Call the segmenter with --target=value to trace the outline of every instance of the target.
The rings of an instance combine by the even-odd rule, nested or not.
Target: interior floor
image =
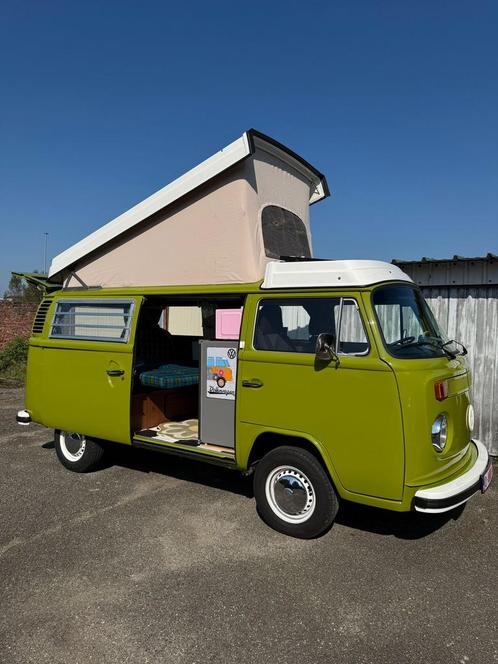
[[[228,447],[207,443],[201,443],[199,440],[199,424],[198,419],[191,418],[183,421],[169,421],[161,423],[155,426],[137,432],[137,435],[143,436],[149,438],[153,441],[171,443],[192,445],[198,449],[202,449],[227,453],[234,453],[233,449]]]
[[[171,442],[175,442],[179,440],[193,440],[197,441],[199,437],[199,423],[198,419],[188,419],[181,421],[167,421],[149,429],[150,431],[154,431],[164,440]]]

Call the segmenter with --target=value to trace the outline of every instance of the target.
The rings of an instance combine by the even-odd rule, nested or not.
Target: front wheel
[[[55,432],[55,448],[58,459],[65,467],[73,471],[82,473],[91,471],[98,467],[104,454],[104,449],[98,442],[79,433],[57,430]]]
[[[277,531],[298,538],[308,539],[316,537],[325,532],[333,523],[338,510],[338,498],[330,480],[319,461],[308,451],[289,446],[282,446],[266,454],[256,467],[254,479],[254,492],[259,513],[265,522]]]

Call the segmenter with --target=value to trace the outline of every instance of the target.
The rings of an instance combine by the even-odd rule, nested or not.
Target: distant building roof
[[[498,255],[489,253],[481,257],[467,257],[455,255],[451,258],[434,258],[424,257],[419,260],[407,260],[393,259],[392,263],[400,267],[411,276],[415,283],[422,286],[444,287],[453,286],[491,286],[498,285]]]

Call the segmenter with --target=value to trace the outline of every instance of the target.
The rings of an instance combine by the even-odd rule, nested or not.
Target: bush
[[[17,379],[22,379],[24,375],[26,365],[28,349],[28,340],[23,338],[16,338],[7,344],[0,352],[0,373],[3,377]]]

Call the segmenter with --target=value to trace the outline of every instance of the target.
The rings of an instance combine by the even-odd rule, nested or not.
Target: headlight
[[[474,428],[475,419],[474,414],[474,410],[472,404],[469,404],[467,408],[466,418],[467,424],[467,426],[470,432],[472,432]]]
[[[432,424],[432,428],[431,432],[432,442],[433,446],[437,452],[442,452],[445,447],[447,439],[447,420],[445,415],[439,415]]]

